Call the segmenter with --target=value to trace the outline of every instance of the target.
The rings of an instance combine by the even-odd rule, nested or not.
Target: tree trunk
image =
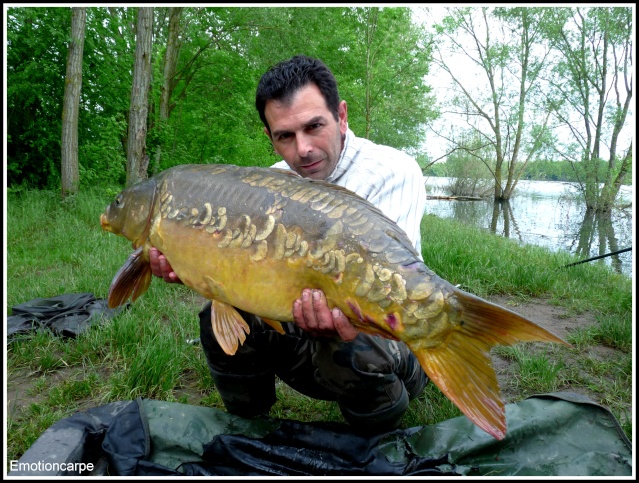
[[[171,102],[172,93],[177,83],[175,78],[180,47],[180,42],[179,38],[180,30],[180,18],[183,8],[179,7],[171,7],[169,10],[169,27],[166,50],[164,58],[163,83],[161,90],[159,115],[160,120],[156,128],[161,130],[165,128],[165,124],[169,117],[172,109]],[[160,142],[156,148],[152,170],[154,174],[158,172],[160,168],[162,146]]]
[[[179,7],[171,7],[169,10],[169,29],[167,41],[167,45],[164,60],[163,85],[161,89],[160,112],[160,117],[161,121],[167,120],[170,114],[171,108],[170,102],[173,91],[176,84],[175,77],[180,46],[179,36],[180,32],[180,16],[183,8]]]
[[[72,8],[71,36],[68,53],[62,116],[61,155],[61,193],[63,198],[78,191],[79,183],[78,134],[79,103],[82,81],[82,63],[86,18],[86,8],[82,7]]]
[[[138,11],[135,60],[130,105],[130,110],[128,130],[127,155],[127,177],[126,182],[127,186],[134,184],[147,177],[148,157],[146,150],[146,140],[148,121],[148,108],[151,72],[152,36],[153,14],[153,7],[140,7]]]

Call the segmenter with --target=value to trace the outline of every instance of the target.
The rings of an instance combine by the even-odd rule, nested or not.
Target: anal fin
[[[260,317],[262,321],[263,321],[279,333],[284,334],[285,332],[282,326],[281,322],[275,320],[262,317]]]
[[[246,340],[246,334],[250,333],[250,329],[247,323],[234,307],[214,299],[211,302],[211,319],[212,329],[218,343],[225,353],[229,355],[234,355],[238,348]]]

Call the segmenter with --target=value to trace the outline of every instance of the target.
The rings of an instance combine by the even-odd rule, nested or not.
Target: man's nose
[[[304,158],[308,156],[313,150],[312,141],[311,137],[307,135],[302,133],[297,135],[297,149],[299,157]]]

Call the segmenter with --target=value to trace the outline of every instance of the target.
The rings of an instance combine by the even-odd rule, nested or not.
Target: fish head
[[[100,216],[100,223],[103,230],[122,236],[132,241],[134,249],[143,244],[149,232],[156,190],[156,181],[152,178],[127,188],[118,194],[115,199]]]

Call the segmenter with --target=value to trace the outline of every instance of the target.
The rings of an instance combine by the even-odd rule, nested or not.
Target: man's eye
[[[281,134],[278,136],[278,140],[284,140],[289,138],[290,137],[290,133],[283,133],[285,134]]]

